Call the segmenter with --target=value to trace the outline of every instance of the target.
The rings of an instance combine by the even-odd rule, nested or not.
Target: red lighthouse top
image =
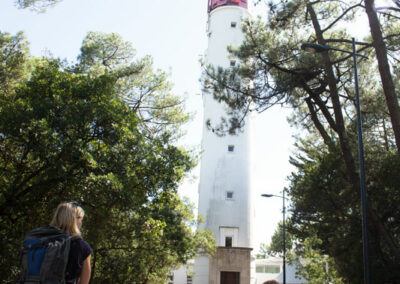
[[[248,8],[247,0],[208,0],[208,11],[209,13],[216,8],[220,7],[221,6],[238,6],[242,7],[246,9]]]

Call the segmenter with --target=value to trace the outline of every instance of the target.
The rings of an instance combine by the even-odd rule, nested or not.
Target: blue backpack
[[[68,262],[71,241],[80,237],[68,235],[61,230],[55,227],[48,226],[35,229],[27,233],[23,242],[22,257],[22,269],[19,283],[32,284],[48,284],[65,283],[66,269]]]

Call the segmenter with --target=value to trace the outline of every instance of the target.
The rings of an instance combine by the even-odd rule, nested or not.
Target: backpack
[[[25,236],[21,255],[22,269],[19,283],[30,284],[54,284],[58,283],[63,284],[65,283],[65,274],[68,261],[71,242],[74,239],[79,239],[79,237],[69,235],[58,228],[49,226],[47,227],[41,227],[28,232]]]

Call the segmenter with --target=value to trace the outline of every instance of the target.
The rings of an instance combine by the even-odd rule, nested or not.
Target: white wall
[[[200,229],[206,229],[212,231],[218,245],[225,244],[225,235],[232,231],[233,245],[239,247],[253,248],[253,222],[254,218],[253,197],[251,179],[251,123],[247,117],[244,132],[234,136],[228,135],[221,137],[206,128],[206,121],[211,120],[212,125],[220,124],[221,117],[226,117],[226,106],[218,102],[209,94],[203,94],[204,117],[203,121],[202,154],[200,171],[199,198],[198,212],[205,217],[205,223],[200,225]],[[208,31],[209,40],[206,55],[206,62],[216,67],[221,66],[225,68],[229,67],[232,59],[228,57],[227,47],[231,45],[238,46],[243,40],[243,35],[241,29],[241,23],[244,18],[249,17],[248,10],[234,6],[224,6],[214,10],[209,14]],[[195,261],[195,267],[194,284],[204,284],[208,283],[205,266],[209,264],[203,257]],[[226,198],[226,192],[233,192],[233,199]],[[234,146],[234,152],[227,151],[229,144]],[[231,27],[232,22],[236,22],[236,27]]]
[[[222,241],[220,237],[220,227],[231,227],[238,228],[238,236],[237,247],[252,247],[252,226],[254,217],[253,212],[250,163],[251,151],[251,136],[250,123],[247,119],[244,132],[236,136],[228,135],[220,137],[206,128],[205,123],[209,118],[212,124],[219,124],[221,117],[226,117],[224,106],[213,99],[211,94],[203,94],[204,108],[204,124],[202,144],[203,150],[201,162],[199,193],[199,213],[205,217],[205,223],[201,228],[213,231],[219,245]],[[213,11],[210,16],[209,27],[210,35],[206,61],[215,66],[229,67],[230,61],[227,56],[227,45],[239,45],[243,39],[240,24],[242,18],[248,15],[245,9],[230,6],[219,8]],[[231,200],[226,200],[226,191],[232,191],[235,197]],[[228,152],[228,145],[234,145],[234,152]],[[231,21],[237,22],[236,28],[231,28]]]
[[[173,284],[187,284],[187,268],[186,266],[182,266],[177,270],[173,271]]]

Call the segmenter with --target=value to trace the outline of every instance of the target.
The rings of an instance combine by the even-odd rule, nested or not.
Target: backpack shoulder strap
[[[48,244],[46,254],[42,264],[42,268],[40,277],[42,282],[40,283],[64,283],[59,281],[65,281],[65,274],[66,268],[68,261],[69,255],[72,236],[67,234],[64,234],[52,239]]]

